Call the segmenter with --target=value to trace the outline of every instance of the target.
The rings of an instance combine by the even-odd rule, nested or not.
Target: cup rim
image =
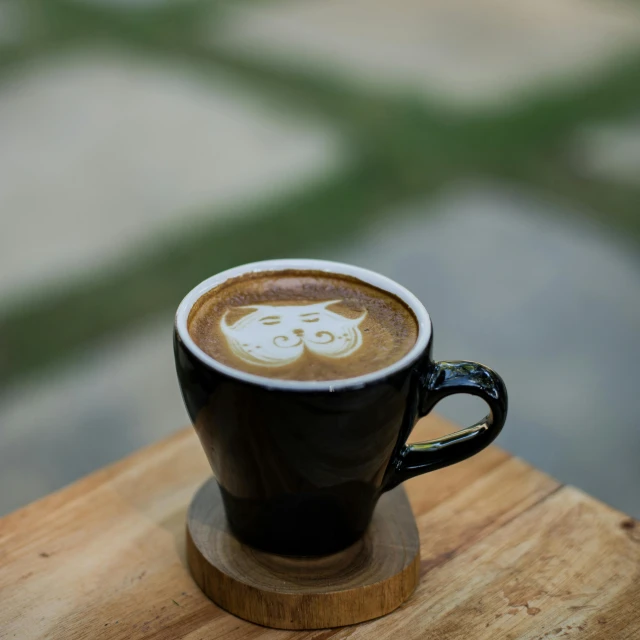
[[[335,391],[361,387],[394,374],[417,361],[424,352],[431,337],[431,321],[427,310],[414,294],[401,285],[387,277],[367,269],[344,263],[312,259],[273,259],[245,264],[226,270],[208,278],[192,289],[182,300],[177,310],[175,318],[175,328],[181,340],[187,349],[204,364],[219,372],[238,380],[273,389],[307,391]],[[388,366],[373,372],[354,377],[336,380],[310,381],[285,380],[248,373],[224,364],[211,357],[200,348],[191,337],[188,330],[188,317],[195,303],[210,290],[232,278],[250,273],[291,270],[299,270],[319,271],[324,273],[351,276],[396,296],[408,305],[418,321],[418,337],[415,344],[405,356]]]

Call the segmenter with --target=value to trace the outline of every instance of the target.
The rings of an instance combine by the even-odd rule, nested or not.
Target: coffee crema
[[[353,277],[316,271],[291,269],[247,274],[228,280],[205,294],[194,304],[188,319],[188,331],[197,346],[214,359],[238,370],[270,378],[303,381],[321,381],[345,379],[371,373],[389,366],[407,354],[417,341],[418,323],[411,309],[396,296]]]

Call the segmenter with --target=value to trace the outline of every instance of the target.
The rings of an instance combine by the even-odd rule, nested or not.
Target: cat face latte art
[[[189,317],[189,331],[197,345],[216,360],[243,371],[272,378],[296,380],[336,380],[357,376],[383,368],[403,357],[416,342],[417,323],[410,309],[396,297],[358,280],[310,271],[285,271],[276,273],[250,274],[214,289],[197,303]]]
[[[359,318],[351,319],[343,316],[329,309],[330,305],[340,303],[341,299],[313,304],[289,306],[256,305],[242,308],[252,310],[249,314],[236,321],[232,326],[227,324],[228,312],[220,320],[220,329],[227,339],[230,350],[245,363],[271,367],[276,367],[293,363],[301,357],[306,349],[317,355],[333,358],[346,358],[362,346],[363,338],[358,326],[368,314],[365,310]]]

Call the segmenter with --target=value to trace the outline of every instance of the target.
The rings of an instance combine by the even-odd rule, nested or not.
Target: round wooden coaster
[[[206,595],[230,613],[260,625],[285,629],[318,629],[354,624],[384,615],[396,609],[411,595],[419,581],[419,536],[412,511],[403,488],[399,487],[383,495],[378,504],[370,527],[362,539],[344,551],[319,558],[295,558],[268,554],[242,544],[229,532],[217,483],[213,477],[201,487],[192,500],[187,517],[187,558],[193,578]]]

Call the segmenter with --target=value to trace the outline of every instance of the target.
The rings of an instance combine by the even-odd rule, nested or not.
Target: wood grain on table
[[[214,605],[198,590],[185,565],[185,514],[192,495],[211,472],[193,429],[185,429],[170,437],[37,502],[0,519],[0,638],[69,640],[113,638],[186,639],[306,638],[445,639],[479,640],[576,638],[583,639],[630,640],[640,638],[640,524],[572,487],[565,486],[494,446],[469,460],[405,483],[421,536],[421,582],[413,596],[401,608],[387,616],[364,624],[318,632],[295,632],[266,629],[231,616]],[[412,439],[424,439],[456,428],[437,417],[428,417],[417,426]]]

